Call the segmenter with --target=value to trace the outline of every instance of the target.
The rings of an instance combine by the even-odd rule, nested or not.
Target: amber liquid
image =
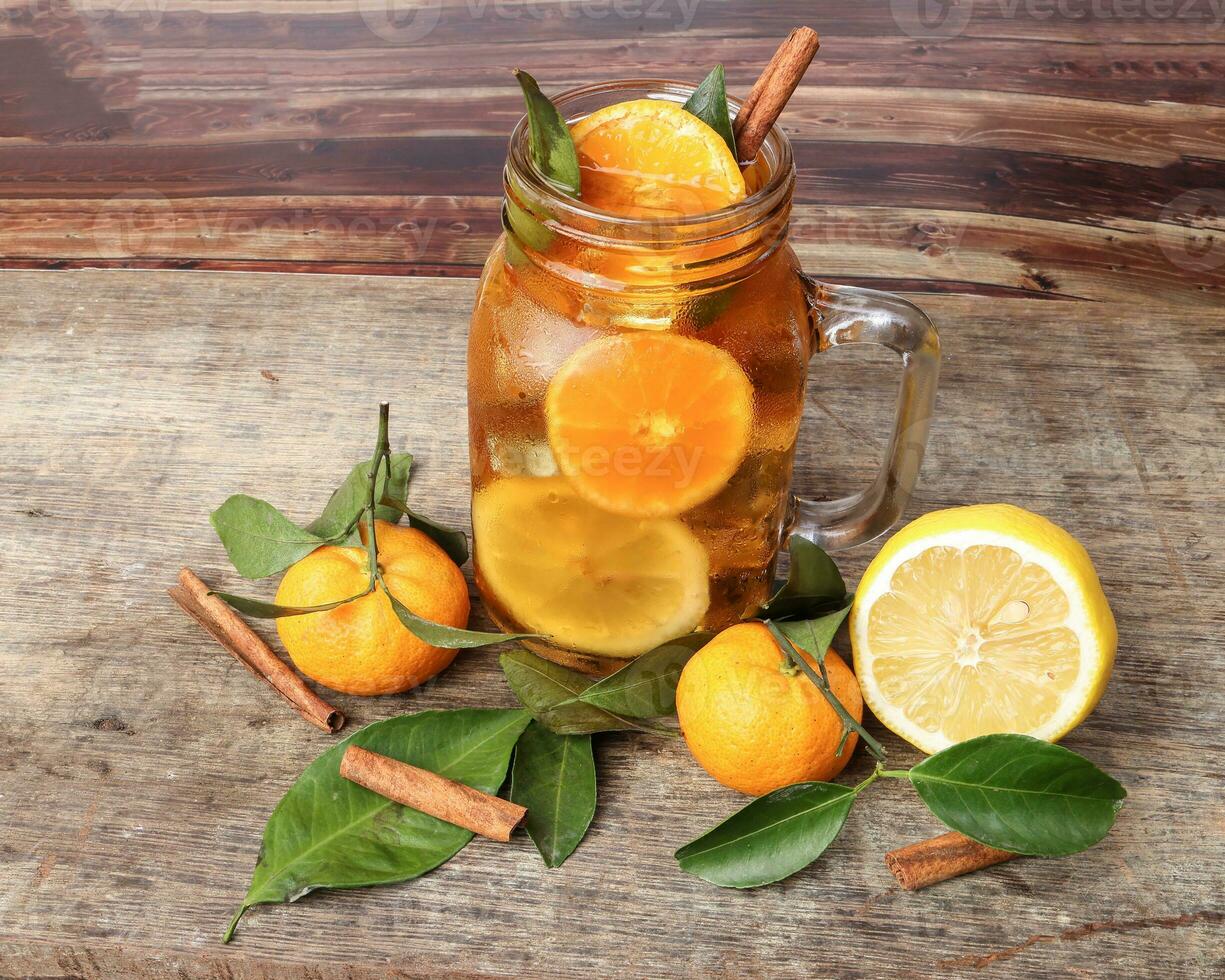
[[[667,302],[614,291],[584,288],[529,261],[505,238],[494,247],[483,274],[471,326],[468,363],[471,466],[474,496],[501,479],[556,478],[558,468],[548,443],[544,399],[554,373],[579,348],[602,336],[639,330],[668,331],[722,347],[743,370],[753,388],[751,428],[748,449],[736,471],[716,495],[677,515],[701,544],[708,560],[709,604],[698,628],[716,631],[752,614],[767,598],[787,514],[796,438],[801,419],[811,339],[809,309],[793,252],[784,244],[759,263],[749,276],[717,294],[679,292]],[[508,613],[481,573],[481,540],[474,541],[478,583],[494,618],[508,631],[531,631]],[[603,669],[599,658],[538,643],[545,655],[592,670]],[[573,256],[571,261],[599,270],[602,256]]]

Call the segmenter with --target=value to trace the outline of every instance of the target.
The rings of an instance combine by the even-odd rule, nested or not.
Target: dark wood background
[[[0,0],[0,265],[24,268],[102,266],[475,276],[496,232],[504,143],[522,108],[509,69],[523,65],[551,92],[602,79],[648,75],[696,81],[718,60],[726,64],[731,92],[743,94],[789,26],[808,22],[822,33],[823,49],[783,120],[796,145],[799,174],[794,240],[809,269],[828,278],[918,291],[1186,305],[1220,304],[1225,277],[1225,5],[1219,0],[665,0],[448,0],[410,4],[402,0]],[[934,26],[922,27],[917,11],[933,13]]]

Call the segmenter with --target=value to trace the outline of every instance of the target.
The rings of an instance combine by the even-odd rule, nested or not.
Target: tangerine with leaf
[[[434,646],[410,632],[397,616],[383,586],[415,614],[434,623],[457,628],[466,627],[470,610],[467,585],[462,572],[435,541],[421,531],[379,520],[375,530],[381,579],[374,591],[329,610],[277,619],[278,634],[296,667],[313,680],[343,693],[366,695],[403,693],[434,677],[451,663],[458,650]],[[283,606],[314,606],[342,600],[364,592],[370,579],[369,554],[366,547],[321,546],[289,568],[282,580],[275,601]],[[363,543],[368,545],[368,526],[364,521],[360,527]]]
[[[843,723],[817,686],[781,651],[766,624],[747,621],[722,631],[687,662],[676,690],[676,706],[682,732],[693,757],[717,781],[740,792],[758,796],[798,782],[828,780],[839,774],[850,759],[859,737],[852,732],[843,745]],[[862,722],[863,702],[858,682],[849,668],[831,648],[825,655],[824,664],[831,692],[857,722]],[[803,653],[810,666],[817,669],[816,657]]]

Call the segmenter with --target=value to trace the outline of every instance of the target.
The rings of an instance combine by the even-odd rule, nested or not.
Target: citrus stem
[[[374,591],[378,575],[376,530],[375,525],[377,480],[380,467],[385,459],[389,460],[389,402],[381,402],[379,408],[379,425],[375,451],[371,459],[369,478],[369,496],[366,510],[368,533],[367,546],[369,567],[369,590]]]
[[[234,914],[227,926],[222,938],[222,942],[228,944],[232,940],[234,932],[239,922],[249,907],[243,903]]]
[[[909,770],[887,770],[883,769],[878,766],[878,775],[887,778],[891,778],[910,779],[910,774]]]
[[[874,771],[860,783],[853,787],[852,792],[857,795],[878,779],[882,775],[882,771],[878,763]]]
[[[824,655],[817,657],[821,670],[820,674],[809,664],[796,647],[778,628],[773,622],[767,619],[763,621],[770,631],[782,653],[801,669],[821,692],[842,722],[845,731],[853,731],[858,734],[871,754],[880,762],[884,762],[886,758],[886,750],[846,709],[832,692],[824,667]]]

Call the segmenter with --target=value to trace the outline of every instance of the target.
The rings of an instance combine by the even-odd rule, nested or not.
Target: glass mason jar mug
[[[779,546],[793,533],[834,551],[879,536],[899,518],[914,485],[925,448],[939,368],[939,342],[931,322],[916,306],[888,293],[822,284],[803,274],[786,239],[795,176],[790,146],[776,126],[746,176],[747,198],[711,214],[620,216],[597,210],[556,190],[531,163],[526,121],[512,135],[505,175],[504,232],[486,261],[470,328],[468,378],[474,557],[478,587],[494,619],[507,631],[542,634],[528,646],[557,662],[604,674],[661,643],[694,630],[718,630],[751,615],[769,596]],[[901,355],[902,379],[893,434],[878,476],[866,492],[824,503],[792,496],[790,485],[811,355],[847,344],[884,345]],[[554,101],[571,121],[611,103],[650,97],[683,103],[693,89],[676,83],[634,80],[579,88]]]

